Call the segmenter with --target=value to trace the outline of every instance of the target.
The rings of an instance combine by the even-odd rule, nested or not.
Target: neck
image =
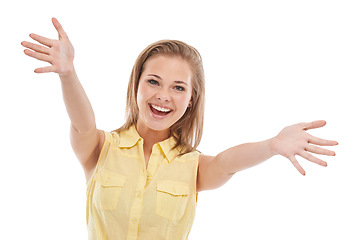
[[[165,140],[170,137],[170,129],[161,130],[159,131],[151,129],[147,127],[143,124],[141,124],[140,125],[139,120],[136,125],[137,132],[139,133],[140,137],[142,137],[144,140],[144,144],[152,147],[154,144],[162,141]]]

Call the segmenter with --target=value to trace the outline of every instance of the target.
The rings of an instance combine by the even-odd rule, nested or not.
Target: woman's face
[[[191,78],[192,74],[190,66],[185,60],[178,56],[157,55],[152,57],[145,62],[143,71],[140,77],[137,96],[137,102],[139,110],[139,115],[138,124],[140,124],[144,127],[159,131],[168,129],[182,117],[186,110],[191,100],[192,86]]]

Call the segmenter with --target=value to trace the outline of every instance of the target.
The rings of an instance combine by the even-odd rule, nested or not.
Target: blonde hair
[[[112,132],[118,132],[128,129],[137,122],[139,115],[139,110],[137,104],[137,95],[140,77],[144,69],[143,68],[146,61],[153,56],[158,55],[162,55],[179,56],[188,62],[192,69],[192,90],[191,105],[180,119],[170,127],[170,134],[176,141],[174,148],[180,146],[180,155],[194,151],[200,143],[203,131],[204,112],[205,104],[205,83],[202,59],[199,52],[193,47],[183,42],[176,40],[161,40],[150,45],[143,50],[135,61],[129,81],[127,93],[126,116],[126,121],[124,125],[118,129],[112,131]]]

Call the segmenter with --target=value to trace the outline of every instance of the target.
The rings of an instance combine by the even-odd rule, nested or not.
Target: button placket
[[[142,196],[142,192],[140,191],[137,192],[137,197],[140,198]]]
[[[151,155],[150,156],[147,170],[146,174],[147,180],[151,180],[156,169],[158,162],[160,150],[160,148],[159,144],[157,144],[153,146]]]

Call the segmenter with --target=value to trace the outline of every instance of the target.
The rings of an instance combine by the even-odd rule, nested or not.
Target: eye
[[[180,86],[175,86],[175,89],[179,91],[185,91],[185,88]]]
[[[158,85],[158,81],[151,79],[146,82],[148,82],[152,85]]]

